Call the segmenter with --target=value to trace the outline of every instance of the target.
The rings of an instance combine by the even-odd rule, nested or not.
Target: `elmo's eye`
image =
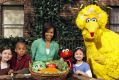
[[[66,51],[69,51],[69,49],[66,49]]]
[[[96,22],[98,20],[96,18],[92,18],[92,21]]]
[[[62,52],[65,52],[65,50],[62,50]]]
[[[87,23],[91,21],[90,20],[88,17],[86,20]]]

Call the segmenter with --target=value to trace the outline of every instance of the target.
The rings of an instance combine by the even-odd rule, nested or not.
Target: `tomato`
[[[56,68],[56,64],[47,64],[45,65],[49,68]]]

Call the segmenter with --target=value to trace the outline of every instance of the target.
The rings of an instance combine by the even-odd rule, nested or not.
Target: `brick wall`
[[[0,5],[4,5],[6,3],[7,5],[7,1],[8,2],[12,1],[10,2],[14,1],[18,2],[20,4],[24,5],[24,15],[25,13],[24,18],[24,36],[27,36],[28,35],[27,32],[31,31],[34,26],[34,24],[33,23],[35,14],[34,13],[34,9],[32,7],[32,1],[34,0],[0,0]],[[103,4],[114,5],[119,5],[119,0],[99,0],[98,4],[102,4],[105,3]],[[86,0],[79,0],[79,2],[85,4],[83,5],[87,4],[89,4],[91,3]],[[2,24],[1,21],[2,23],[1,19],[0,19],[0,32],[2,32],[2,26],[1,28]],[[1,18],[1,17],[2,16],[0,12],[0,17]],[[1,12],[1,8],[0,6],[0,10]],[[0,35],[2,35],[1,33]]]
[[[105,4],[113,6],[119,6],[119,0],[98,0],[98,4],[100,5]],[[85,5],[86,4],[90,4],[90,0],[79,0],[79,2]]]
[[[6,2],[13,1],[13,0],[0,0],[1,5],[2,4]],[[16,1],[22,3],[25,1],[23,0],[14,0]]]
[[[30,36],[28,34],[29,30],[31,33],[31,31],[34,26],[33,21],[34,23],[34,18],[35,14],[34,13],[34,9],[32,7],[32,3],[31,5],[32,1],[33,0],[25,0],[24,3],[24,15],[25,13],[24,22],[24,36],[27,36],[25,37]]]

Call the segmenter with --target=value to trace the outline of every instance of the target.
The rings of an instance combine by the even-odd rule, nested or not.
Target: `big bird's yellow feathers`
[[[86,53],[87,58],[87,62],[89,63],[94,74],[98,78],[102,78],[106,80],[119,80],[119,35],[112,31],[105,28],[106,25],[108,20],[108,16],[107,13],[98,6],[94,5],[88,5],[88,6],[81,10],[78,15],[76,19],[76,23],[78,27],[82,30],[82,33],[87,50],[87,55]]]

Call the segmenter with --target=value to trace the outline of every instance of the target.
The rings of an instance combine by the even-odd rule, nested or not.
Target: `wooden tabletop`
[[[17,74],[13,76],[9,75],[0,75],[0,80],[26,80],[27,79],[28,80],[34,80],[31,76],[31,74]],[[75,74],[72,76],[73,80],[102,80],[104,79],[99,79],[88,77]],[[67,80],[66,78],[65,80]],[[25,79],[24,79],[24,78],[25,78]]]
[[[90,77],[80,75],[74,74],[72,75],[74,76],[72,76],[74,80],[105,80],[103,79],[98,79]]]
[[[0,80],[16,80],[26,78],[30,78],[31,76],[31,74],[17,74],[13,76],[9,75],[0,75]]]

